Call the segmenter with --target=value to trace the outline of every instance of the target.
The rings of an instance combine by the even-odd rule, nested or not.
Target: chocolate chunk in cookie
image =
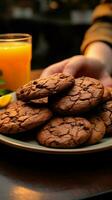
[[[46,108],[39,108],[31,107],[24,103],[20,101],[16,101],[16,102],[11,103],[4,111],[0,112],[0,133],[7,134],[12,134],[20,132],[23,132],[29,130],[38,126],[42,124],[46,121],[51,118],[52,114],[50,110]]]
[[[106,127],[103,121],[100,117],[95,116],[89,119],[89,120],[92,126],[91,130],[91,134],[89,138],[86,143],[87,144],[91,144],[89,145],[94,144],[95,144],[99,142],[100,142],[100,141],[103,137],[106,131]]]
[[[75,84],[73,88],[63,97],[59,99],[55,102],[53,106],[54,110],[60,113],[61,114],[68,114],[66,115],[74,114],[78,114],[87,111],[98,104],[101,100],[104,92],[104,88],[100,81],[92,78],[86,77],[81,77],[76,79],[75,80]]]
[[[37,139],[40,144],[48,147],[61,148],[73,148],[79,146],[85,142],[90,137],[91,131],[91,125],[87,119],[81,118],[66,117],[62,118],[57,117],[57,118],[52,119],[48,124],[43,127],[41,131],[37,134]]]
[[[101,106],[100,109],[100,114],[99,115],[103,121],[106,126],[106,132],[111,134],[112,136],[112,100],[108,101]]]
[[[56,94],[62,91],[67,89],[73,85],[74,85],[74,78],[70,75],[65,75],[61,73],[57,73],[59,74],[54,74],[46,78],[42,78],[35,80],[31,81],[27,84],[19,88],[16,93],[17,94],[17,98],[21,100],[26,101],[34,99],[39,99],[43,97],[48,97],[50,95]]]

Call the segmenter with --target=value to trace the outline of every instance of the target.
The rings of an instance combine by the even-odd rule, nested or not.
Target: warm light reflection
[[[58,4],[56,1],[52,1],[49,5],[50,8],[53,9],[57,9],[59,5]]]
[[[42,200],[42,195],[43,197],[42,193],[35,191],[31,190],[31,189],[20,186],[16,186],[12,188],[10,192],[11,199],[16,200]]]

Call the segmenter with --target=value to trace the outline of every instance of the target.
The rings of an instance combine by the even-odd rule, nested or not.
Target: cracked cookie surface
[[[36,105],[47,105],[48,103],[48,97],[45,97],[43,98],[31,100],[28,102],[33,104]]]
[[[49,119],[52,115],[51,111],[49,109],[45,108],[39,108],[31,107],[26,104],[25,103],[20,101],[16,101],[16,102],[11,103],[5,110],[0,113],[0,133],[7,134],[12,134],[20,132],[23,132],[29,130],[38,126],[42,124]]]
[[[102,119],[99,117],[93,116],[95,117],[90,117],[92,118],[88,119],[90,122],[92,126],[91,129],[91,134],[89,138],[86,143],[86,144],[90,144],[89,145],[98,143],[103,137],[106,131],[106,127]]]
[[[56,94],[68,88],[73,85],[74,85],[74,77],[73,77],[70,75],[65,75],[61,73],[57,73],[59,74],[54,74],[46,78],[42,78],[31,81],[25,85],[17,89],[16,94],[18,99],[26,101],[34,99],[36,99],[44,97],[48,97],[50,95]]]
[[[79,146],[85,142],[90,137],[91,131],[91,125],[89,121],[83,118],[78,118],[80,117],[75,118],[71,117],[66,117],[62,118],[58,117],[57,118],[51,119],[49,123],[42,128],[40,132],[37,133],[37,140],[40,144],[48,147],[61,148],[73,148]]]
[[[108,101],[101,106],[100,110],[100,114],[99,115],[104,122],[104,123],[106,126],[106,132],[111,134],[112,136],[112,100],[111,100],[109,101]]]
[[[53,106],[53,109],[61,114],[66,114],[70,115],[71,114],[75,114],[87,111],[91,108],[95,106],[99,103],[102,98],[104,92],[104,88],[100,81],[92,78],[86,77],[81,77],[76,79],[75,80],[75,84],[69,92],[63,97],[57,100]]]

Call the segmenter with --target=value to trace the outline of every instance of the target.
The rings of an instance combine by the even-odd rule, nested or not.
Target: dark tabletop
[[[4,145],[0,145],[0,200],[69,200],[82,199],[99,193],[108,191],[108,190],[112,189],[112,151],[108,151],[86,155],[48,155],[29,152],[26,152],[22,150],[18,150]]]

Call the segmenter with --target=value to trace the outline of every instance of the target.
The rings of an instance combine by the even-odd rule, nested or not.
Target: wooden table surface
[[[27,152],[20,150],[15,149],[2,144],[0,144],[0,200],[80,200],[84,198],[89,197],[94,194],[97,194],[112,189],[112,151],[108,151],[97,153],[85,155],[46,155],[37,153]],[[35,71],[32,78],[36,78],[36,71]]]

